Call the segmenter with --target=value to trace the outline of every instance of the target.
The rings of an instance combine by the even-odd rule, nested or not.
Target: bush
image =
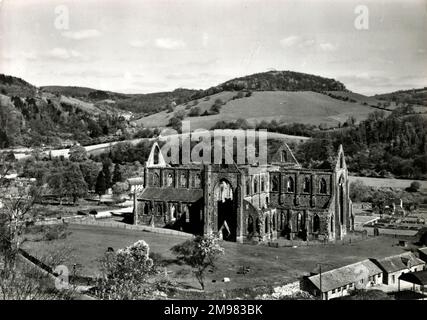
[[[144,240],[140,240],[130,246],[115,252],[106,252],[104,256],[101,260],[101,267],[104,277],[98,280],[94,291],[95,295],[102,299],[118,299],[122,300],[135,299],[142,299],[152,294],[156,283],[151,283],[149,278],[156,274],[156,268],[152,260],[149,256],[149,246]]]
[[[55,225],[47,227],[48,228],[42,231],[44,231],[43,240],[48,241],[62,239],[64,239],[71,233],[67,231],[68,224],[57,224],[59,225]]]
[[[178,110],[180,111],[176,111],[174,114],[174,117],[180,119],[178,120],[183,120],[185,118],[186,114],[187,113],[183,110]]]
[[[360,180],[356,180],[356,181],[350,183],[350,197],[353,202],[366,202],[371,200],[372,198],[372,193],[371,188],[367,186]]]
[[[189,113],[190,118],[191,117],[195,117],[200,115],[201,113],[200,107],[192,107]]]
[[[414,181],[410,184],[410,188],[409,186],[408,191],[413,192],[418,192],[421,186],[421,185],[418,181]]]
[[[220,113],[221,105],[217,104],[213,104],[215,105],[212,105],[210,109],[212,115],[213,114],[218,114]]]
[[[205,273],[207,269],[215,269],[215,263],[219,256],[223,254],[224,250],[220,245],[217,237],[210,235],[208,236],[198,236],[181,244],[179,244],[171,248],[172,252],[177,255],[178,260],[182,261],[193,268],[193,272],[203,291],[205,287],[204,283],[205,277]]]

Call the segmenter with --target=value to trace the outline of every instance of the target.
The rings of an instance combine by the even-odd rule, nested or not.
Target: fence
[[[191,234],[171,229],[151,227],[140,225],[133,225],[127,224],[120,222],[109,221],[109,222],[93,220],[79,220],[69,217],[71,218],[65,218],[61,220],[55,219],[57,220],[40,221],[35,224],[44,225],[48,225],[61,224],[65,222],[70,224],[106,227],[118,228],[130,230],[134,230],[164,234],[178,236],[187,238],[191,238],[194,236]]]

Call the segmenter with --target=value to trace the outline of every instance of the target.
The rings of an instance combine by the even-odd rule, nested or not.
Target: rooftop
[[[401,254],[384,258],[377,261],[380,267],[384,270],[389,273],[398,271],[410,268],[414,266],[417,266],[421,264],[425,264],[425,262],[417,258],[414,254],[410,252],[405,253]]]
[[[357,282],[368,277],[382,273],[382,270],[374,263],[371,260],[367,259],[362,261],[335,269],[325,272],[321,274],[321,289],[320,286],[320,276],[319,274],[312,276],[308,278],[315,286],[323,292],[327,292],[334,289],[344,286],[348,284]]]
[[[412,272],[406,273],[400,276],[399,279],[404,281],[419,285],[423,285],[423,286],[427,285],[427,270],[423,270],[423,271]]]

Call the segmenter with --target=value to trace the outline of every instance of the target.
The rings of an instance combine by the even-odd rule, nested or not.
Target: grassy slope
[[[339,122],[343,122],[351,115],[355,116],[357,120],[362,120],[366,118],[368,114],[377,109],[357,103],[346,102],[321,94],[309,91],[299,92],[271,91],[253,92],[251,97],[233,100],[229,100],[238,93],[234,92],[222,92],[211,96],[209,101],[200,100],[198,104],[202,112],[210,108],[214,101],[219,98],[228,103],[222,107],[220,114],[215,115],[186,118],[186,120],[190,120],[192,128],[209,128],[218,121],[223,120],[235,120],[239,118],[244,118],[253,123],[259,122],[263,120],[270,121],[274,119],[278,121],[281,120],[287,123],[298,123],[315,124],[326,123],[332,126],[336,126]],[[166,126],[173,113],[161,112],[150,116],[139,119],[137,122],[149,127],[160,126]],[[184,109],[184,106],[177,106],[177,110]]]
[[[358,93],[357,93],[349,91],[327,91],[327,93],[331,93],[336,96],[344,97],[348,97],[349,99],[353,99],[357,101],[362,103],[365,102],[368,104],[373,105],[377,105],[378,102],[384,102],[373,97],[366,96]]]
[[[260,245],[245,245],[228,242],[221,242],[225,249],[225,253],[217,263],[218,269],[212,273],[207,273],[206,289],[210,291],[243,287],[251,287],[259,285],[268,285],[292,282],[315,269],[317,263],[324,263],[324,270],[356,262],[371,257],[379,258],[402,252],[402,248],[393,245],[397,240],[390,238],[379,237],[344,245],[324,245],[293,248],[289,247],[274,248]],[[71,267],[74,262],[82,265],[82,273],[86,275],[96,275],[99,271],[99,259],[110,245],[116,250],[129,245],[143,238],[150,246],[150,251],[161,254],[164,259],[175,259],[169,250],[173,245],[183,242],[183,238],[176,236],[129,230],[92,226],[83,226],[71,225],[69,229],[72,233],[67,239],[47,242],[28,242],[24,245],[34,254],[40,254],[51,248],[71,247],[75,250],[64,264]],[[196,288],[199,287],[188,267],[178,265],[173,262],[166,267],[172,272],[171,277]],[[240,266],[250,266],[251,270],[247,275],[237,274]],[[223,277],[231,277],[231,283],[222,282]],[[215,284],[211,281],[215,279]]]
[[[421,190],[426,192],[427,188],[427,181],[418,180],[402,179],[379,178],[367,177],[349,176],[350,183],[351,182],[358,180],[362,181],[365,185],[378,188],[387,188],[400,189],[404,189],[410,186],[411,182],[418,181],[421,185]]]

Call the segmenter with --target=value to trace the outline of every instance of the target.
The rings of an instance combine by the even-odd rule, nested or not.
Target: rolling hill
[[[285,124],[298,123],[331,128],[338,127],[351,117],[358,121],[364,120],[371,112],[381,109],[387,114],[402,102],[417,103],[414,109],[419,113],[426,112],[426,88],[392,93],[369,97],[347,90],[344,84],[333,79],[307,74],[289,71],[269,71],[233,79],[204,90],[197,90],[180,88],[173,91],[144,94],[127,94],[75,86],[46,86],[38,88],[19,78],[0,74],[0,147],[18,145],[63,144],[62,140],[77,141],[84,144],[105,142],[102,137],[113,138],[114,132],[126,132],[128,128],[141,126],[155,128],[167,126],[171,118],[179,116],[191,121],[192,129],[203,128],[209,129],[219,121],[231,121],[244,118],[251,124],[274,120]]]
[[[204,98],[200,100],[196,100],[185,105],[178,105],[174,111],[184,110],[189,114],[188,104],[191,108],[200,107],[201,114],[210,109],[215,100],[220,99],[226,104],[221,107],[220,113],[206,116],[188,117],[185,119],[190,121],[192,128],[210,128],[217,122],[223,120],[231,121],[241,118],[247,119],[249,123],[254,124],[263,120],[269,121],[276,120],[285,123],[300,123],[317,125],[324,124],[331,127],[335,127],[344,122],[351,116],[355,117],[357,121],[366,119],[367,115],[377,109],[368,105],[364,105],[362,100],[354,102],[344,101],[327,96],[329,95],[311,91],[254,91],[250,97],[234,99],[236,92],[224,91]],[[134,121],[138,124],[149,127],[166,126],[174,114],[163,111]],[[359,95],[363,98],[366,96]]]
[[[129,125],[125,118],[126,112],[107,103],[95,103],[57,92],[49,92],[40,89],[19,78],[4,75],[0,75],[0,148],[4,148],[17,145],[28,146],[43,146],[41,145],[62,146],[66,144],[72,144],[74,140],[83,143],[89,143],[98,142],[101,137],[111,136],[120,129],[122,133]]]
[[[199,91],[187,89],[177,89],[171,92],[165,92],[142,94],[126,94],[99,90],[83,87],[57,86],[45,86],[40,88],[41,90],[52,94],[69,96],[75,98],[97,105],[114,105],[115,108],[135,113],[148,114],[157,112],[169,108],[172,102],[179,103],[190,100],[192,95]]]
[[[402,90],[394,92],[382,94],[375,95],[374,98],[384,101],[390,101],[398,103],[407,103],[413,105],[423,106],[427,107],[427,87],[422,88],[407,90]]]
[[[332,79],[306,74],[288,71],[271,71],[263,73],[259,73],[230,80],[205,90],[196,92],[189,98],[193,100],[177,105],[172,111],[170,108],[141,118],[135,121],[136,124],[151,127],[162,127],[167,126],[171,118],[175,117],[178,113],[185,114],[185,119],[190,121],[192,128],[210,128],[219,121],[231,121],[242,118],[253,124],[263,121],[276,120],[286,124],[295,123],[300,123],[333,128],[342,124],[351,116],[358,122],[367,118],[369,114],[377,110],[383,110],[386,115],[399,106],[397,102],[384,96],[374,96],[370,97],[347,90],[344,84]],[[427,111],[423,106],[415,105],[414,109],[416,113],[423,113]],[[217,101],[221,105],[218,112],[212,112],[212,107]],[[424,94],[422,90],[416,90],[417,98]]]

